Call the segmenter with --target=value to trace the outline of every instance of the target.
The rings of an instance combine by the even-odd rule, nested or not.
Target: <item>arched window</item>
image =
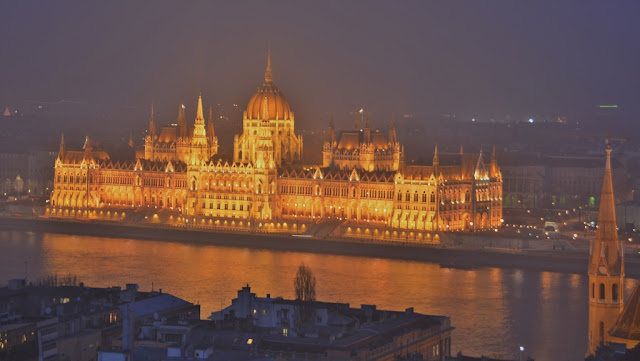
[[[618,300],[618,284],[613,284],[612,287],[612,300],[613,302],[617,302]]]
[[[399,190],[398,195],[398,201],[402,201],[402,194]],[[65,177],[65,181],[66,183],[66,179]]]
[[[605,299],[605,286],[602,282],[600,285],[599,296],[600,301]]]
[[[591,298],[595,298],[595,285],[596,284],[592,283],[591,294]]]
[[[430,198],[430,202],[433,203],[435,202],[435,193],[433,192],[431,192]]]
[[[427,202],[427,198],[426,191],[423,191],[422,198],[422,203],[426,203]]]
[[[414,193],[414,202],[418,202],[418,193],[416,190]]]
[[[410,193],[408,189],[406,192],[405,199],[405,201],[410,201]]]

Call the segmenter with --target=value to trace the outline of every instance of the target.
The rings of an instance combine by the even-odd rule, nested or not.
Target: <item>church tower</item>
[[[612,328],[623,308],[623,290],[624,274],[623,249],[618,239],[617,232],[610,155],[612,146],[606,144],[606,159],[598,218],[598,227],[590,251],[590,261],[588,270],[589,284],[589,320],[588,353],[593,355],[601,342],[608,343],[610,339],[608,331]]]

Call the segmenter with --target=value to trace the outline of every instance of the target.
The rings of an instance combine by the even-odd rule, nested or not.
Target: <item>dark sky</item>
[[[351,122],[348,113],[363,106],[370,112],[373,124],[381,126],[394,114],[413,113],[425,118],[448,112],[460,117],[503,118],[509,113],[513,118],[559,114],[577,118],[589,116],[598,104],[619,104],[631,122],[636,120],[639,112],[640,8],[637,1],[384,1],[324,1],[320,2],[272,1],[7,1],[0,1],[0,105],[22,103],[26,100],[49,101],[72,100],[82,103],[86,125],[146,123],[149,104],[154,100],[161,123],[172,120],[181,101],[192,107],[201,89],[206,103],[239,104],[244,108],[254,89],[262,83],[268,45],[271,49],[275,82],[289,99],[299,127],[324,126],[333,112],[337,122]]]

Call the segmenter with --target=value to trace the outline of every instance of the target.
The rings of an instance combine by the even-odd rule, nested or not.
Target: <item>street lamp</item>
[[[525,350],[524,346],[521,346],[519,347],[520,351],[520,358],[519,356],[520,361],[524,361],[524,350]]]

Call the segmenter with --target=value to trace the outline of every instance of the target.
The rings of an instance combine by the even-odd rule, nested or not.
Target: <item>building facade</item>
[[[357,120],[354,129],[337,133],[331,118],[320,165],[306,165],[302,163],[303,147],[302,136],[296,135],[294,114],[284,94],[274,85],[269,55],[264,83],[251,98],[243,115],[243,132],[234,138],[233,159],[223,160],[218,154],[218,144],[211,113],[205,125],[201,95],[198,99],[196,118],[193,124],[187,124],[184,106],[179,107],[178,124],[157,129],[152,108],[144,150],[137,152],[137,159],[123,162],[113,162],[107,153],[93,149],[88,136],[83,150],[66,150],[63,137],[55,164],[55,184],[50,201],[49,216],[68,217],[125,219],[133,213],[146,209],[161,210],[172,215],[169,219],[206,225],[230,222],[252,228],[277,219],[284,228],[299,223],[310,224],[329,219],[346,224],[424,231],[482,230],[500,227],[502,216],[502,174],[493,151],[490,162],[486,164],[482,154],[461,154],[449,163],[440,163],[437,148],[431,165],[406,165],[404,159],[404,147],[397,139],[393,118],[387,134],[370,129],[368,118],[362,130]]]

